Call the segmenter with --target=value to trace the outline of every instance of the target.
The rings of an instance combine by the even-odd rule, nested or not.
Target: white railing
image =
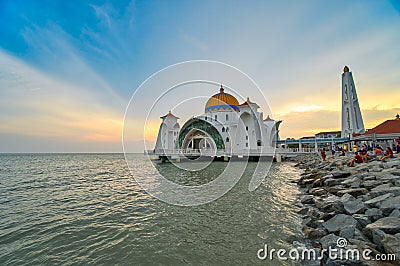
[[[285,154],[308,153],[315,153],[321,150],[315,150],[315,148],[303,147],[301,148],[276,148],[275,150],[249,149],[236,150],[236,151],[232,153],[231,151],[219,150],[216,151],[211,149],[169,149],[165,150],[161,149],[157,150],[149,150],[145,151],[146,154],[153,155],[163,155],[167,156],[174,155],[184,155],[215,156],[228,156],[232,155],[232,154],[241,156],[254,155],[270,155],[274,153],[277,154]]]
[[[315,148],[276,148],[276,153],[316,153]]]

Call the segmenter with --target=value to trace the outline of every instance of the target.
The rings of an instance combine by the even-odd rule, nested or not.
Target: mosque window
[[[262,144],[261,140],[257,140],[257,146],[262,146]]]
[[[246,126],[246,131],[248,131],[248,126]]]
[[[347,88],[347,84],[345,84],[344,96],[346,101],[348,100],[348,93]]]
[[[246,143],[246,147],[248,147],[248,143]]]
[[[215,121],[217,121],[217,115],[215,115]]]
[[[229,142],[229,137],[227,137],[226,140],[226,142]]]
[[[246,140],[248,140],[248,136],[246,134]]]
[[[227,126],[226,128],[226,132],[229,132],[229,128]]]
[[[355,99],[355,94],[354,90],[353,85],[351,85],[352,89],[351,87],[352,99]]]
[[[222,132],[225,132],[225,127],[222,127]]]
[[[205,120],[207,121],[207,116],[205,116]]]
[[[226,121],[230,120],[229,119],[229,116],[230,115],[226,114]]]

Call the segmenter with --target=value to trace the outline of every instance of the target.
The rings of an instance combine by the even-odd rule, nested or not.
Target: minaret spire
[[[365,130],[362,115],[360,110],[359,103],[355,86],[352,73],[346,65],[343,70],[342,79],[342,119],[341,123],[342,127],[341,130],[341,137],[348,137],[354,134],[361,134],[365,132]]]

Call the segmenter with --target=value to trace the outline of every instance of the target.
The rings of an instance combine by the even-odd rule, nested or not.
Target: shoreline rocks
[[[310,240],[313,245],[319,245],[325,249],[336,244],[336,240],[340,238],[346,239],[348,245],[363,249],[368,248],[372,250],[372,254],[396,254],[396,261],[386,261],[384,265],[400,265],[400,154],[395,155],[394,159],[389,159],[385,162],[373,161],[366,163],[357,164],[353,167],[347,167],[350,156],[340,157],[328,157],[328,161],[322,161],[319,155],[314,154],[296,156],[295,161],[297,162],[295,166],[304,170],[298,182],[302,194],[299,199],[304,208],[298,212],[303,216],[302,230],[305,237]],[[321,265],[353,265],[351,261],[334,260],[325,258],[320,261]],[[378,265],[368,261],[358,261],[357,265]]]

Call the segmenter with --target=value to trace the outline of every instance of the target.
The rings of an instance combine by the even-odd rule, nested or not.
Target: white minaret
[[[341,137],[348,137],[355,133],[356,134],[361,134],[365,132],[363,120],[360,109],[357,95],[352,74],[347,66],[345,66],[343,71],[342,78],[342,109],[341,132]]]
[[[170,152],[175,149],[176,145],[176,139],[177,139],[180,128],[178,121],[179,117],[177,117],[170,112],[172,111],[169,111],[169,113],[161,117],[162,121],[159,131],[155,147],[155,152],[157,153]]]

